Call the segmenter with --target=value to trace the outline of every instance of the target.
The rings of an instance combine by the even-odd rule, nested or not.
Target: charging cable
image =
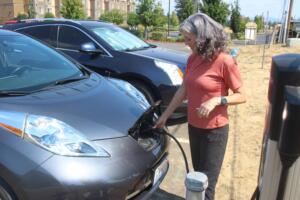
[[[164,132],[163,129],[159,129],[159,132],[166,135],[174,140],[180,149],[184,159],[186,170],[187,174],[188,174],[190,170],[189,171],[189,166],[188,164],[186,155],[180,143],[176,138],[176,137],[169,133],[165,130]]]

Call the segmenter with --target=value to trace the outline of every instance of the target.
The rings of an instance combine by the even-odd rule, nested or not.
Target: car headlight
[[[76,156],[99,157],[107,157],[111,156],[101,147],[95,145],[77,130],[65,123],[59,120],[49,117],[33,115],[28,115],[20,113],[16,113],[0,112],[0,126],[17,135],[51,152],[59,155],[70,156]],[[8,113],[10,117],[6,117]]]
[[[134,98],[138,104],[139,105],[145,109],[149,108],[150,106],[150,105],[145,96],[137,89],[134,86],[127,82],[122,80],[112,78],[108,78],[108,80],[113,82],[119,89],[125,92],[130,96]]]
[[[160,68],[165,72],[166,72],[170,79],[173,85],[181,85],[182,83],[183,78],[183,74],[182,72],[177,65],[170,63],[158,60],[153,61],[155,62],[156,66]]]

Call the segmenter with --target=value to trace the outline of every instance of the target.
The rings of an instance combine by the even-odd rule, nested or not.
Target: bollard
[[[186,200],[204,200],[205,198],[205,191],[208,186],[208,180],[207,176],[203,173],[199,172],[191,172],[187,174],[185,182],[186,188]]]

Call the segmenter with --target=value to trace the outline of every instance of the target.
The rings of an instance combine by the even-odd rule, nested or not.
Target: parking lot
[[[115,195],[112,199],[120,199],[131,198],[135,193],[128,194],[126,188],[131,185],[123,180],[141,180],[142,186],[149,183],[149,175],[143,180],[129,172],[133,169],[140,169],[142,175],[152,169],[155,161],[148,163],[149,157],[160,153],[156,151],[151,152],[144,150],[153,147],[155,143],[150,143],[150,146],[145,145],[149,138],[160,139],[157,134],[149,134],[153,124],[152,117],[144,116],[147,121],[140,122],[129,130],[134,139],[141,142],[140,145],[132,145],[133,140],[128,140],[119,133],[128,133],[128,126],[120,127],[127,119],[132,127],[132,121],[136,121],[146,100],[135,91],[127,82],[110,78],[103,79],[100,85],[100,77],[92,73],[87,77],[88,72],[77,67],[71,62],[48,49],[39,50],[40,46],[33,46],[37,42],[31,39],[23,40],[22,36],[16,33],[3,31],[3,33],[13,35],[3,40],[2,45],[3,52],[2,61],[3,70],[2,99],[1,106],[9,106],[7,111],[0,112],[2,130],[1,138],[1,152],[8,152],[1,155],[3,160],[10,166],[5,169],[17,170],[11,174],[20,176],[12,185],[24,182],[18,180],[24,179],[26,192],[30,195],[28,199],[41,199],[41,195],[94,195],[98,198],[111,198],[102,195]],[[291,48],[275,45],[266,48],[262,45],[240,45],[237,59],[244,84],[247,103],[241,105],[229,107],[230,129],[228,143],[223,165],[216,190],[216,199],[227,200],[249,200],[257,185],[257,179],[259,167],[264,124],[265,111],[268,104],[267,97],[271,62],[272,56],[285,53],[300,53],[300,48]],[[169,170],[158,191],[152,196],[150,200],[162,200],[185,199],[185,187],[184,183],[186,174],[184,161],[181,152],[175,142],[171,140],[168,159],[170,164]],[[120,180],[123,185],[114,190],[110,187],[100,187],[104,192],[98,192],[98,182],[95,191],[85,193],[80,191],[75,194],[64,194],[55,187],[48,187],[47,177],[52,180],[52,175],[69,178],[70,186],[74,186],[74,180],[84,180],[84,186],[89,186],[88,183],[96,183],[89,178],[98,178],[99,182],[106,184],[103,180],[102,176],[114,179],[108,183],[115,184],[114,180]],[[186,153],[191,171],[192,170],[187,129],[187,123],[168,127],[170,133],[178,139]],[[181,43],[153,43],[159,46],[188,53],[191,51]],[[0,198],[14,196],[8,185],[0,181]],[[17,90],[25,84],[32,84],[32,80],[40,81],[39,90],[28,87],[32,93]],[[102,119],[105,123],[106,131],[90,131],[99,129],[99,122],[94,123],[94,119]],[[60,74],[61,67],[72,74],[72,79],[63,77],[56,79]],[[43,176],[38,176],[30,170],[37,170],[42,161]],[[131,96],[119,95],[129,91],[140,101],[132,101]],[[29,174],[24,173],[14,166],[23,166],[28,167]],[[85,130],[86,136],[82,136],[73,126]],[[94,81],[86,85],[79,90],[74,86],[82,86],[85,81]],[[27,58],[31,58],[33,62],[31,67],[26,66]],[[21,61],[16,65],[9,65],[8,58],[13,61]],[[100,88],[107,95],[103,96],[98,89],[92,90],[88,87]],[[79,98],[68,98],[69,101],[64,101],[67,96],[76,94]],[[110,157],[110,151],[113,159],[97,159],[95,155],[102,157]],[[140,135],[136,135],[142,125],[146,128]],[[109,126],[118,128],[122,131],[110,131]],[[88,137],[98,142],[92,144],[84,137]],[[86,131],[82,124],[92,125]],[[175,58],[182,61],[180,52]],[[10,38],[19,37],[17,43]],[[156,47],[148,45],[150,53],[154,51],[151,47]],[[50,78],[49,82],[43,82],[45,77]],[[101,53],[92,48],[95,55]],[[8,159],[7,155],[16,155],[11,157],[12,161]],[[115,138],[103,141],[109,136]],[[61,146],[62,137],[66,142]],[[31,95],[36,98],[24,98]],[[18,153],[11,154],[11,149]],[[158,67],[164,63],[157,62]],[[59,90],[67,91],[66,95]],[[46,83],[52,87],[44,87]],[[32,163],[36,157],[36,165]],[[107,107],[107,101],[112,104]],[[160,143],[164,148],[166,143]],[[167,168],[162,168],[164,174]],[[51,170],[51,176],[46,176]],[[90,95],[83,95],[88,91]],[[35,187],[26,187],[27,184]],[[79,81],[78,85],[72,84]],[[66,118],[71,119],[66,123]],[[73,170],[68,170],[71,165]],[[24,45],[18,45],[21,41]],[[7,44],[13,49],[7,48]],[[40,59],[36,63],[34,59]],[[18,98],[18,101],[10,101]],[[126,155],[131,156],[127,160]],[[47,183],[43,185],[39,181]],[[117,167],[112,170],[111,166]],[[15,80],[25,80],[20,82]],[[47,189],[47,193],[42,192]]]

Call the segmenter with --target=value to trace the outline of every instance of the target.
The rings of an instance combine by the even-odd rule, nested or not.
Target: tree
[[[246,24],[251,21],[249,17],[245,17],[241,16],[241,19],[240,28],[243,32],[244,31],[246,27]]]
[[[140,22],[144,27],[144,36],[147,40],[148,29],[147,31],[148,26],[151,26],[152,24],[152,18],[154,6],[154,0],[139,0],[139,2],[137,6],[137,13],[139,17],[140,21]]]
[[[241,32],[242,28],[241,30],[241,17],[239,4],[238,0],[237,0],[233,3],[236,5],[231,5],[231,13],[230,22],[230,26],[233,32],[236,33]]]
[[[28,19],[28,15],[24,13],[19,13],[16,18],[18,19],[16,20],[21,20]]]
[[[160,3],[159,3],[157,4],[156,4],[154,8],[152,18],[151,16],[152,20],[151,26],[152,25],[158,27],[160,27],[164,25],[165,23],[166,25],[167,20],[165,14],[164,16],[164,11]]]
[[[254,20],[257,25],[257,29],[259,30],[263,30],[264,26],[263,16],[261,15],[256,15],[254,19]]]
[[[112,9],[114,10],[104,12],[100,17],[99,19],[110,22],[114,23],[118,25],[123,23],[124,21],[124,15],[121,11],[117,9]]]
[[[194,0],[175,0],[176,4],[175,9],[180,22],[184,21],[187,18],[191,15],[195,13],[196,13],[196,7],[194,3]]]
[[[53,13],[47,12],[46,14],[45,12],[44,18],[54,18],[55,17]]]
[[[85,15],[81,1],[82,0],[63,0],[62,5],[60,12],[64,18],[71,19],[84,19],[85,17]]]
[[[222,24],[226,24],[226,20],[230,13],[228,6],[229,5],[225,3],[221,1],[223,0],[202,0],[202,2],[200,5],[200,10],[212,18],[216,21]]]
[[[177,16],[175,11],[173,11],[170,17],[170,24],[173,26],[178,26],[179,25],[179,21],[178,16]]]
[[[27,12],[29,20],[30,19],[35,18],[36,14],[33,4],[33,1],[31,1],[33,0],[29,1],[28,6],[28,12]]]
[[[131,27],[137,27],[140,22],[139,19],[138,15],[134,12],[130,12],[129,14],[128,12],[127,19],[127,24]]]

